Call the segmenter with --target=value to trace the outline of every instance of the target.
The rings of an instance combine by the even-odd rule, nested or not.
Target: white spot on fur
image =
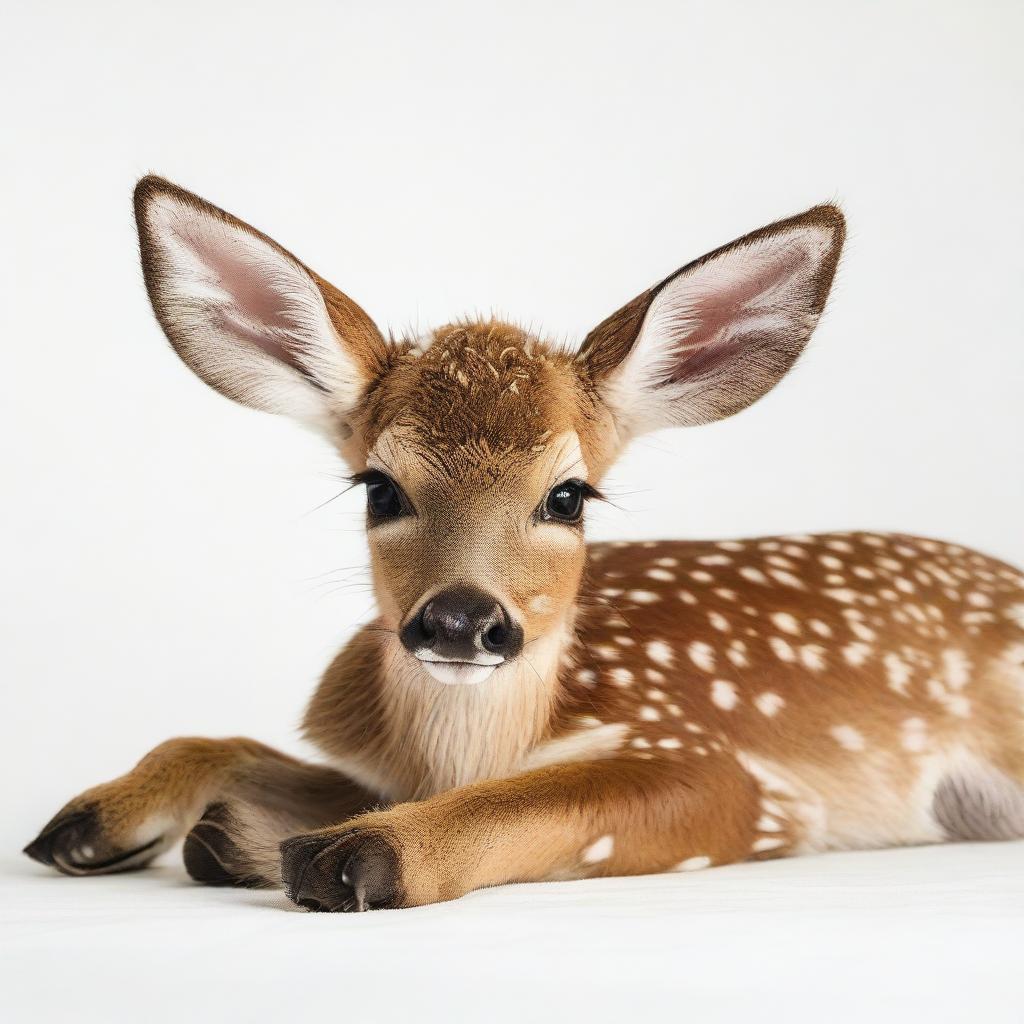
[[[718,554],[720,555],[710,555],[702,556],[697,559],[698,564],[706,566],[719,566],[731,564],[732,560],[729,556]]]
[[[770,617],[775,626],[783,632],[793,635],[798,635],[801,631],[801,627],[797,619],[791,614],[787,612],[775,612]]]
[[[774,636],[769,638],[769,645],[776,656],[781,660],[785,662],[792,662],[796,661],[796,654],[792,646],[783,638]]]
[[[682,741],[675,737],[668,737],[657,740],[657,746],[664,749],[678,749],[682,747]]]
[[[645,575],[650,578],[661,581],[673,581],[675,578],[675,574],[663,568],[653,568],[646,571]]]
[[[753,852],[765,852],[779,848],[785,845],[785,840],[777,837],[763,837],[758,839],[753,843],[751,848]]]
[[[864,664],[871,654],[872,649],[867,644],[860,642],[855,642],[847,645],[842,648],[842,654],[846,662],[852,666],[858,667]]]
[[[862,734],[856,729],[849,725],[839,725],[831,728],[830,733],[835,740],[845,749],[852,751],[862,751],[865,747],[865,740]]]
[[[700,641],[692,641],[688,647],[688,654],[691,660],[696,666],[704,671],[709,672],[713,671],[715,666],[715,653],[713,648],[707,643]]]
[[[731,710],[737,705],[739,698],[736,688],[733,683],[723,680],[714,680],[711,685],[711,699],[714,704],[724,710]]]
[[[769,691],[765,691],[757,696],[754,700],[755,707],[763,714],[768,717],[772,717],[785,706],[785,701],[779,694]]]
[[[707,856],[694,856],[683,861],[671,870],[678,872],[685,872],[699,870],[707,868],[711,865],[711,858]]]
[[[668,644],[660,640],[656,640],[648,643],[645,648],[648,658],[656,663],[666,667],[670,666],[675,658],[672,650]]]
[[[965,653],[957,649],[948,649],[943,652],[944,673],[947,684],[954,689],[960,689],[967,685],[970,680],[970,662]]]
[[[641,720],[653,722],[661,720],[661,714],[656,708],[644,705],[639,708],[639,716]]]
[[[728,632],[730,628],[729,620],[723,615],[716,611],[708,612],[708,618],[711,625],[717,630],[721,632]]]
[[[625,595],[627,599],[638,604],[648,604],[653,603],[659,600],[658,595],[650,591],[644,590],[631,590]]]
[[[612,835],[608,834],[600,837],[583,851],[582,856],[584,863],[591,864],[600,862],[609,859],[613,852],[614,848],[614,839]]]
[[[823,670],[826,666],[826,652],[824,647],[814,644],[807,644],[800,647],[799,652],[800,659],[805,668],[811,671],[818,672]]]
[[[587,727],[580,731],[567,734],[539,745],[529,752],[522,764],[523,770],[529,770],[570,761],[592,760],[610,756],[619,750],[630,729],[623,722],[592,727]]]
[[[747,566],[743,566],[738,570],[740,575],[752,582],[764,585],[768,585],[769,581],[763,572],[755,567]]]
[[[833,550],[845,553],[853,553],[855,550],[851,544],[845,541],[834,539],[830,539],[825,542],[825,546]]]
[[[617,667],[612,669],[610,675],[612,680],[616,685],[623,686],[629,686],[634,680],[634,675],[630,670],[623,667]]]
[[[887,676],[889,688],[903,696],[907,696],[907,686],[912,676],[912,669],[894,652],[887,652],[883,658],[883,663]]]
[[[743,640],[735,640],[730,646],[726,653],[727,658],[734,666],[742,668],[749,666],[749,660],[746,654],[746,648]]]
[[[858,639],[872,644],[877,638],[877,633],[872,629],[861,622],[852,620],[849,624],[849,628]]]

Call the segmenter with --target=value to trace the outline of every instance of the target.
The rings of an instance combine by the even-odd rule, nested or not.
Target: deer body
[[[362,310],[255,229],[166,182],[144,178],[136,198],[147,284],[160,322],[180,355],[206,382],[243,403],[292,415],[328,436],[367,487],[369,539],[380,617],[355,636],[330,666],[308,709],[303,728],[328,764],[305,765],[250,740],[173,740],[149,754],[129,775],[87,791],[60,811],[26,852],[72,875],[140,867],[182,834],[190,874],[212,884],[283,884],[294,901],[311,909],[352,910],[425,904],[502,882],[680,870],[829,849],[1024,836],[1024,577],[1018,570],[958,546],[909,536],[851,533],[729,541],[584,544],[583,505],[628,439],[655,427],[707,423],[740,410],[771,388],[799,355],[824,304],[844,234],[841,214],[827,206],[762,229],[683,268],[596,327],[578,353],[569,353],[506,323],[466,321],[419,338],[386,342]]]
[[[387,675],[353,685],[345,653],[327,674],[306,715],[306,734],[340,767],[392,801],[416,801],[471,783],[512,777],[551,764],[605,759],[657,763],[686,783],[699,777],[715,810],[697,839],[692,820],[679,839],[656,850],[627,820],[598,836],[582,831],[570,842],[577,861],[557,865],[557,878],[623,873],[639,861],[640,870],[683,869],[824,850],[929,843],[953,839],[1003,839],[1024,834],[1024,627],[1024,578],[1017,570],[959,546],[911,536],[845,533],[700,543],[662,542],[593,545],[574,638],[567,643],[546,696],[539,685],[529,704],[454,686],[444,710],[431,720],[432,706],[387,705]],[[587,861],[584,851],[606,835],[609,857]],[[370,630],[352,643],[379,650],[381,635]],[[489,746],[465,742],[473,734],[493,738]],[[367,690],[381,693],[381,704],[366,703]],[[524,673],[512,683],[517,690],[530,682]]]

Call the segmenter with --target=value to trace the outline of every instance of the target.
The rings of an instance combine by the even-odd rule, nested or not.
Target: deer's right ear
[[[135,189],[135,208],[145,282],[158,321],[178,355],[205,383],[238,402],[264,411],[286,414],[332,438],[346,435],[346,418],[356,406],[365,388],[385,369],[387,346],[377,328],[360,307],[301,264],[294,256],[251,226],[162,178],[144,177]]]
[[[577,357],[579,369],[611,411],[623,440],[661,427],[697,425],[722,419],[747,407],[772,389],[797,360],[812,332],[828,296],[845,235],[844,217],[835,206],[823,205],[748,234],[687,265],[613,314],[589,334]]]

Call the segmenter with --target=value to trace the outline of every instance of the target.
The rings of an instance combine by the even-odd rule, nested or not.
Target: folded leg
[[[63,807],[24,850],[30,857],[70,875],[89,875],[141,868],[195,826],[209,807],[206,831],[219,815],[244,806],[254,809],[249,817],[288,825],[285,834],[354,815],[374,804],[374,797],[333,769],[305,763],[247,738],[222,739],[182,738],[165,742],[149,753],[127,775],[87,790]],[[186,862],[195,878],[214,882],[214,861],[204,860],[201,843],[203,831],[195,842],[186,845]],[[231,858],[221,857],[221,867],[227,870]],[[212,808],[219,805],[227,810],[215,813]]]

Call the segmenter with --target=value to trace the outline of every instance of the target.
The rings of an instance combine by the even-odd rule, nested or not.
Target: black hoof
[[[196,881],[206,885],[256,888],[266,886],[268,881],[246,870],[244,854],[232,839],[231,818],[230,813],[224,804],[210,805],[203,816],[186,837],[183,849],[184,864],[189,875]]]
[[[33,860],[69,875],[76,876],[137,869],[149,861],[144,855],[160,843],[160,836],[147,843],[130,849],[118,849],[105,837],[96,809],[91,806],[72,812],[61,812],[45,826],[39,836],[24,848],[23,852]]]
[[[88,849],[91,845],[91,840],[98,831],[98,821],[95,811],[90,808],[71,813],[62,813],[50,821],[35,839],[24,848],[23,853],[40,863],[49,866],[57,866],[57,858],[66,859],[72,852],[84,845]]]
[[[378,832],[356,830],[340,834],[316,833],[290,838],[281,844],[282,876],[288,897],[298,905],[316,912],[354,912],[400,907],[403,901],[398,858],[390,843]]]

